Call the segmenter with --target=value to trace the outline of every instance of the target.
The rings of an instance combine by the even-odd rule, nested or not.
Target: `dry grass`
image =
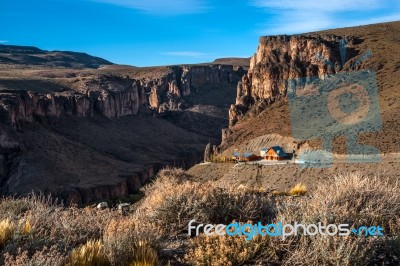
[[[290,190],[288,193],[289,195],[294,196],[298,196],[305,195],[307,192],[307,188],[304,184],[300,183],[297,184],[291,189]]]
[[[318,187],[311,195],[311,200],[303,201],[300,206],[303,219],[309,220],[309,222],[315,222],[322,221],[332,223],[348,223],[352,225],[361,225],[378,224],[388,228],[390,223],[395,221],[400,214],[400,185],[397,183],[394,184],[383,178],[371,177],[372,178],[363,177],[358,174],[351,174],[343,176],[336,176],[327,183]]]
[[[257,188],[236,187],[210,182],[200,183],[192,180],[181,169],[167,169],[162,171],[154,182],[145,189],[146,197],[135,205],[137,211],[129,216],[121,216],[117,210],[98,210],[92,207],[82,208],[67,208],[35,198],[32,204],[28,199],[6,199],[0,202],[0,214],[5,209],[8,216],[1,224],[10,229],[11,224],[20,224],[20,229],[8,234],[4,247],[0,249],[6,265],[61,265],[66,262],[70,265],[164,265],[168,260],[183,261],[191,265],[361,265],[400,265],[400,187],[398,183],[390,183],[384,179],[364,177],[354,174],[334,177],[330,181],[319,185],[315,191],[307,192],[307,197],[275,197],[269,192]],[[203,235],[190,240],[184,231],[191,218],[203,223],[228,224],[233,221],[253,223],[260,221],[264,224],[282,222],[291,224],[295,222],[306,224],[314,223],[333,224],[349,223],[352,227],[378,225],[384,228],[384,237],[362,237],[350,235],[346,237],[296,236],[287,237],[284,241],[277,237],[257,236],[247,242],[244,236],[207,237]],[[302,194],[306,189],[298,184],[295,195]]]
[[[103,243],[99,240],[89,240],[86,244],[80,247],[73,249],[70,255],[67,260],[66,265],[71,266],[98,266],[109,265],[109,262],[103,251]]]
[[[2,248],[12,236],[14,232],[14,225],[9,219],[5,219],[5,220],[0,221],[0,248]]]
[[[29,220],[25,220],[27,221],[22,222],[21,231],[23,235],[27,235],[31,233],[32,232],[32,228],[31,224]]]

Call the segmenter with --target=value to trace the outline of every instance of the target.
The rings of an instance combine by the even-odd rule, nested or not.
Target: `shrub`
[[[186,180],[178,176],[161,174],[152,185],[146,188],[145,192],[146,196],[138,208],[136,215],[140,221],[154,221],[160,228],[173,228],[173,233],[178,233],[186,228],[188,222],[193,219],[201,222],[214,223],[228,223],[235,219],[241,221],[262,221],[271,220],[274,214],[273,202],[270,197],[265,193],[253,190],[241,189],[229,185],[224,187],[219,186],[214,182],[199,183]],[[168,229],[168,234],[172,232]]]
[[[4,254],[5,260],[5,265],[12,266],[59,266],[64,265],[65,255],[59,252],[56,246],[49,247],[51,248],[45,247],[41,251],[36,251],[30,258],[27,250],[22,251],[20,248],[15,256],[13,256],[8,253]]]
[[[23,199],[4,198],[0,200],[0,219],[13,218],[13,219],[18,218],[24,213],[31,208],[31,203],[28,201],[24,199]]]
[[[132,263],[136,263],[136,265],[158,265],[158,259],[156,251],[151,246],[150,241],[146,240],[141,240],[140,232],[135,229],[135,223],[133,219],[129,218],[122,218],[118,220],[112,220],[107,226],[103,237],[105,252],[112,265],[132,265]]]
[[[324,224],[348,224],[352,227],[367,226],[384,226],[384,237],[363,237],[350,235],[346,237],[336,236],[332,237],[316,236],[310,237],[306,236],[290,238],[291,244],[287,246],[289,251],[284,259],[284,265],[367,265],[372,264],[381,265],[396,262],[392,265],[400,264],[399,234],[400,222],[400,188],[397,183],[393,184],[384,179],[362,177],[356,174],[337,176],[316,188],[309,199],[297,201],[282,205],[278,212],[277,220],[287,223],[297,222],[307,224],[320,222]]]
[[[73,249],[69,257],[67,258],[66,265],[73,266],[101,266],[110,264],[103,252],[103,243],[99,240],[90,240],[84,245]]]
[[[26,214],[26,218],[30,223],[32,229],[29,238],[36,242],[41,239],[46,241],[43,243],[34,243],[36,245],[48,246],[57,245],[60,249],[69,250],[86,242],[91,239],[100,239],[105,226],[115,217],[120,216],[116,211],[107,210],[101,211],[94,208],[83,208],[72,207],[68,208],[57,208],[39,211],[30,211]]]
[[[103,240],[105,253],[110,261],[111,265],[128,265],[131,261],[133,256],[131,250],[133,246],[135,237],[134,231],[135,225],[131,219],[123,218],[120,220],[113,219],[106,227],[103,237]]]
[[[186,258],[188,262],[197,265],[272,265],[276,264],[283,265],[400,265],[400,186],[396,183],[390,183],[386,179],[368,178],[353,174],[351,175],[333,177],[331,181],[320,185],[308,198],[284,198],[275,205],[277,209],[277,216],[275,222],[292,223],[296,222],[306,224],[321,222],[325,224],[331,223],[336,224],[347,223],[351,226],[365,226],[379,225],[384,227],[384,237],[363,237],[351,235],[346,237],[332,236],[307,236],[301,235],[288,237],[283,241],[278,238],[270,237],[256,237],[248,243],[239,237],[211,237],[201,236],[190,241],[192,245]]]
[[[11,238],[14,232],[14,225],[9,219],[5,219],[5,220],[0,221],[0,248],[4,247],[9,239]]]
[[[266,237],[257,236],[248,242],[244,236],[206,236],[202,234],[200,236],[190,240],[190,248],[188,253],[185,257],[185,259],[190,265],[213,266],[221,266],[230,265],[234,266],[245,265],[256,265],[264,265],[268,263],[272,263],[278,259],[275,251],[269,243],[276,240]]]
[[[7,197],[0,200],[0,219],[4,219],[8,218],[16,220],[22,217],[27,211],[40,212],[56,207],[56,204],[53,203],[53,199],[49,196],[45,196],[42,194],[38,194],[32,193],[26,197],[20,198]]]
[[[300,209],[300,213],[302,213],[303,220],[311,222],[340,223],[347,223],[354,226],[369,225],[377,225],[384,226],[386,231],[390,229],[390,225],[400,217],[400,187],[398,183],[392,184],[386,179],[373,177],[371,178],[362,177],[357,174],[342,176],[337,176],[329,180],[331,181],[317,187],[309,200],[301,202]]]
[[[143,241],[139,240],[134,243],[133,248],[133,253],[134,257],[132,261],[131,266],[156,266],[160,265],[156,251],[152,248],[151,247],[147,241]]]

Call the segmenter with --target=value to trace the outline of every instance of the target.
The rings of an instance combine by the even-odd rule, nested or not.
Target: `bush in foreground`
[[[282,240],[277,237],[259,237],[247,242],[243,237],[212,237],[202,236],[191,241],[190,251],[186,257],[188,263],[196,265],[324,265],[400,265],[400,186],[378,178],[368,178],[354,175],[337,176],[329,182],[322,184],[307,198],[283,198],[276,206],[277,217],[274,222],[311,224],[309,223],[337,224],[348,223],[350,227],[367,226],[384,226],[384,236],[379,237],[351,236],[306,236],[302,235],[292,236]],[[238,252],[246,250],[245,254],[238,256]]]
[[[141,221],[146,220],[154,221],[157,227],[168,229],[166,233],[178,233],[186,229],[187,225],[190,220],[194,219],[200,222],[213,223],[229,223],[235,219],[239,221],[256,220],[269,221],[274,214],[273,203],[272,199],[267,193],[242,189],[231,186],[220,187],[213,182],[200,183],[189,181],[182,177],[182,173],[172,174],[170,173],[177,170],[166,170],[165,172],[161,172],[158,179],[150,186],[146,190],[144,199],[141,203],[137,211],[137,216]]]
[[[159,265],[158,257],[157,253],[149,241],[142,238],[139,234],[134,221],[132,218],[124,217],[118,220],[114,219],[106,226],[103,238],[104,247],[105,253],[112,265],[120,266],[127,265]]]

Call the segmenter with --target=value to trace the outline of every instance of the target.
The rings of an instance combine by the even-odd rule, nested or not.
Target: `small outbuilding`
[[[250,161],[255,161],[259,159],[259,156],[258,156],[253,153],[247,152],[249,153],[244,153],[243,156],[243,161],[247,162]]]
[[[261,158],[253,153],[249,152],[243,153],[237,152],[233,152],[232,157],[233,160],[238,161],[244,162],[255,161],[260,159]]]
[[[268,160],[287,160],[288,158],[288,156],[282,148],[283,147],[278,146],[274,146],[270,148],[269,148],[267,152],[265,153],[264,158]]]

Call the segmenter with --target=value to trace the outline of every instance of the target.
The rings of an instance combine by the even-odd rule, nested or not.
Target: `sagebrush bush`
[[[258,237],[248,242],[238,237],[210,237],[202,236],[191,240],[190,250],[186,257],[188,262],[195,265],[272,265],[276,264],[291,265],[400,265],[400,188],[398,184],[382,179],[363,177],[354,174],[345,176],[338,176],[320,186],[307,197],[303,198],[289,198],[283,197],[277,205],[277,217],[273,222],[292,223],[296,222],[306,224],[321,222],[325,224],[331,223],[336,224],[348,223],[350,227],[363,225],[370,226],[383,226],[385,236],[378,237],[350,236],[343,237],[337,236],[307,236],[301,235],[288,237],[284,240],[274,237]],[[247,251],[238,257],[238,251]]]
[[[252,190],[239,189],[233,186],[220,187],[214,182],[199,183],[182,179],[179,175],[171,175],[169,170],[167,175],[161,173],[151,186],[147,187],[145,191],[146,196],[140,205],[137,211],[137,216],[148,220],[152,220],[162,228],[168,228],[173,229],[176,234],[186,228],[187,224],[190,220],[194,219],[200,222],[215,223],[228,223],[235,219],[241,221],[264,221],[273,219],[274,211],[272,199],[265,193]]]
[[[132,219],[126,218],[125,217],[120,220],[114,219],[107,225],[104,232],[103,239],[105,253],[110,261],[111,265],[128,265],[133,258],[132,252],[132,248],[136,237],[134,230],[135,230],[135,225]]]
[[[233,265],[231,266],[242,265],[262,265],[278,261],[278,257],[270,241],[277,241],[268,237],[255,236],[252,240],[247,241],[245,236],[209,236],[201,235],[190,241],[190,248],[188,253],[185,257],[186,261],[193,265],[202,266],[207,265],[218,266]]]
[[[5,261],[4,259],[4,264],[8,266],[61,266],[65,264],[66,255],[59,251],[58,251],[56,246],[49,247],[51,248],[45,247],[39,251],[35,251],[33,255],[29,257],[28,251],[19,249],[16,255],[14,256],[7,253],[4,255]]]
[[[134,243],[133,247],[133,251],[134,257],[130,265],[131,266],[159,266],[160,264],[157,253],[150,245],[147,241],[139,240]]]
[[[41,265],[30,263],[30,261],[42,261],[47,247],[51,247],[58,252],[65,255],[69,253],[72,249],[84,244],[91,239],[98,239],[102,238],[103,231],[107,224],[114,218],[122,216],[117,211],[107,210],[98,210],[92,207],[81,208],[73,207],[66,208],[47,197],[33,194],[25,198],[5,198],[1,200],[0,207],[0,215],[4,215],[3,211],[7,214],[16,226],[14,235],[7,243],[6,247],[0,251],[0,265],[2,262],[3,254],[9,254],[8,258],[14,256],[13,261],[29,261],[23,265]]]
[[[396,183],[394,184],[385,179],[373,177],[369,178],[363,177],[357,174],[342,176],[336,176],[332,178],[327,182],[317,187],[309,199],[300,202],[298,211],[289,208],[281,210],[282,218],[292,220],[301,218],[302,222],[314,223],[318,222],[333,223],[346,223],[357,226],[364,225],[380,225],[389,229],[391,223],[395,222],[400,215],[400,186]]]
[[[318,186],[308,199],[281,205],[276,219],[285,223],[297,222],[307,224],[320,222],[324,224],[348,224],[352,227],[367,226],[380,226],[384,228],[384,237],[363,237],[351,235],[347,237],[304,236],[296,238],[296,242],[292,240],[287,256],[284,260],[284,265],[372,265],[376,263],[380,265],[390,261],[400,264],[400,249],[392,247],[399,247],[400,209],[400,187],[398,183],[391,183],[387,180],[374,177],[369,178],[354,174],[342,176],[337,176]]]
[[[8,218],[16,220],[22,217],[28,210],[33,211],[40,212],[51,208],[56,206],[57,201],[52,199],[50,196],[46,196],[42,194],[38,194],[32,193],[26,197],[20,198],[7,197],[0,200],[0,219],[4,219]]]
[[[141,239],[146,236],[140,234],[140,231],[136,230],[136,225],[133,219],[126,217],[118,219],[120,220],[113,219],[106,227],[103,238],[105,254],[106,254],[111,264],[119,266],[127,265],[159,265],[158,258],[155,248],[151,247],[151,243],[149,240]]]

